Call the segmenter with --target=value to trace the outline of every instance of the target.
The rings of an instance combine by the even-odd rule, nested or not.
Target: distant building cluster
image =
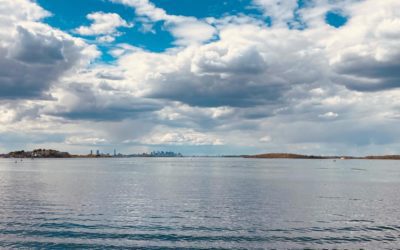
[[[150,156],[153,157],[181,157],[183,156],[179,153],[172,152],[170,151],[154,151],[150,153]]]
[[[120,153],[117,153],[117,151],[115,148],[112,155],[109,153],[103,153],[98,150],[95,151],[95,154],[93,154],[93,150],[90,151],[89,157],[117,157],[121,158],[134,157],[183,157],[181,153],[177,153],[170,151],[154,151],[150,153],[132,154],[125,155]]]
[[[111,157],[113,156],[109,154],[111,153],[103,153],[99,151],[101,150],[96,150],[94,155],[93,150],[90,150],[90,154],[85,157],[93,157],[106,158]],[[115,151],[114,149],[114,153],[115,155]]]

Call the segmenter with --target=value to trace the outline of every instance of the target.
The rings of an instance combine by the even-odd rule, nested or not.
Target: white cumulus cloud
[[[118,28],[123,27],[133,27],[133,24],[127,22],[123,19],[116,13],[93,12],[87,15],[87,19],[91,20],[92,24],[89,26],[82,26],[74,30],[76,33],[81,35],[88,36],[97,36],[102,35],[97,39],[101,42],[112,42],[116,39],[114,38],[122,34],[118,31]]]

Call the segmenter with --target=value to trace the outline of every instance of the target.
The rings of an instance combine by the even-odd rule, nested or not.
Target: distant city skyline
[[[110,154],[161,151],[179,152],[185,155],[227,155],[275,152],[328,155],[400,154],[400,133],[398,126],[400,114],[400,0],[348,0],[339,1],[321,0],[229,0],[75,0],[65,1],[43,0],[0,0],[0,153],[23,149],[49,148],[79,154],[106,152]]]

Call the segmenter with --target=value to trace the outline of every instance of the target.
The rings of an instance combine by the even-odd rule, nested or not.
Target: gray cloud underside
[[[67,119],[76,120],[110,121],[117,121],[127,119],[137,119],[145,116],[159,110],[163,107],[161,102],[155,100],[142,98],[137,98],[121,93],[115,93],[107,89],[105,93],[99,93],[98,90],[94,89],[86,84],[81,84],[76,83],[68,85],[67,92],[74,97],[78,101],[71,107],[65,107],[62,102],[56,109],[58,111],[53,111],[46,113],[49,115],[60,116]]]
[[[52,34],[41,35],[33,33],[22,27],[18,27],[14,45],[7,47],[0,47],[0,88],[1,86],[0,98],[6,98],[10,99],[19,98],[43,98],[49,89],[61,76],[75,65],[79,61],[81,49],[73,41],[61,39]]]

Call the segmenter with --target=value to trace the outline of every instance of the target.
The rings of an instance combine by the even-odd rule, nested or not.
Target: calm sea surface
[[[118,159],[26,160],[16,163],[9,159],[0,159],[0,248],[103,248],[184,249],[235,248],[257,249],[266,248],[367,248],[371,249],[396,248],[400,246],[400,162],[390,161],[278,160],[228,159],[216,158],[132,159]]]

